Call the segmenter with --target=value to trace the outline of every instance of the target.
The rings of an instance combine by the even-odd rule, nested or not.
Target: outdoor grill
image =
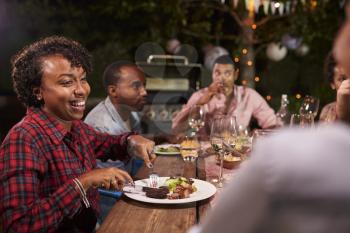
[[[147,102],[143,110],[142,115],[143,129],[144,133],[156,135],[157,134],[164,133],[169,134],[171,131],[171,125],[172,119],[176,113],[180,111],[183,104],[185,104],[193,92],[199,89],[201,85],[202,68],[201,64],[193,63],[189,63],[187,58],[183,56],[161,55],[150,55],[146,62],[137,62],[137,65],[142,68],[146,76],[146,89],[148,93]]]

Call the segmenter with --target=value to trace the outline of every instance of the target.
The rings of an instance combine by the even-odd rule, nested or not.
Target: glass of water
[[[194,162],[198,157],[199,152],[200,148],[200,144],[196,137],[187,137],[180,145],[180,153],[182,157],[185,162]]]

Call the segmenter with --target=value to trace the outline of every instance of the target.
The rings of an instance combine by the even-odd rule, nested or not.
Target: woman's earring
[[[42,97],[41,96],[37,96],[37,100],[40,101],[41,101]]]

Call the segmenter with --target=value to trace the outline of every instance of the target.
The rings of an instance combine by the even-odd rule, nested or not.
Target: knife
[[[137,185],[126,185],[128,186],[124,186],[122,190],[125,193],[143,194],[145,194],[144,190],[143,192],[143,187],[145,186]]]

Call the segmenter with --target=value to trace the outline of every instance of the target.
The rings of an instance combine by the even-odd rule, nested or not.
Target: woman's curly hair
[[[59,36],[50,36],[52,37],[47,37],[33,43],[25,47],[12,57],[11,61],[12,67],[12,72],[13,86],[18,98],[25,106],[30,107],[32,106],[39,107],[44,103],[37,99],[33,92],[33,88],[40,87],[42,78],[42,58],[51,55],[61,55],[69,61],[72,67],[82,67],[88,76],[92,71],[92,67],[91,56],[87,50],[78,42]]]

